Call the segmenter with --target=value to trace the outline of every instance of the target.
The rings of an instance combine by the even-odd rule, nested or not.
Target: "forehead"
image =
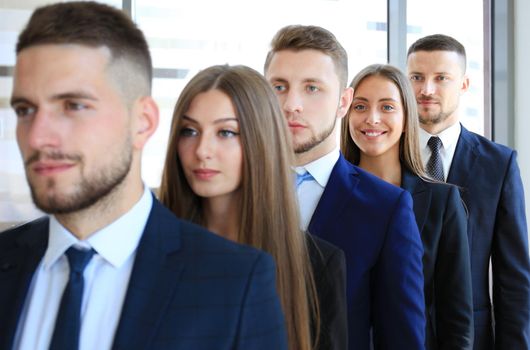
[[[391,98],[399,100],[400,96],[400,91],[393,81],[380,75],[372,75],[362,80],[354,91],[354,97],[368,97],[372,96],[378,99],[381,98]]]
[[[310,80],[316,80],[331,84],[335,83],[339,84],[339,78],[336,71],[333,59],[328,55],[320,51],[312,49],[307,49],[298,51],[290,50],[282,50],[275,53],[272,58],[265,74],[268,80],[284,80],[292,83]]]
[[[408,57],[407,62],[408,72],[411,73],[413,72],[426,74],[433,73],[443,73],[441,72],[457,74],[458,73],[463,74],[463,58],[457,52],[449,51],[419,51],[411,53]]]
[[[77,88],[83,88],[94,83],[97,79],[102,77],[111,57],[110,51],[106,47],[94,48],[71,44],[45,44],[33,46],[23,50],[18,54],[14,74],[14,93],[29,92],[36,89],[47,89],[49,93],[55,93],[59,90]]]
[[[232,102],[228,95],[217,89],[213,89],[208,91],[197,94],[192,100],[188,109],[185,113],[187,116],[197,121],[205,122],[210,121],[214,121],[219,119],[236,118],[236,113]]]

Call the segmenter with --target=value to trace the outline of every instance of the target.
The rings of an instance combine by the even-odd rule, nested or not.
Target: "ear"
[[[134,108],[133,143],[134,149],[142,150],[146,143],[156,130],[159,122],[159,111],[156,103],[151,96],[144,96],[137,100]]]
[[[467,74],[463,76],[462,81],[461,92],[463,93],[467,91],[469,87],[470,82],[469,77]]]
[[[337,118],[340,119],[344,117],[348,111],[353,99],[353,88],[349,87],[348,87],[344,89],[343,90],[340,97],[339,104],[337,111]]]

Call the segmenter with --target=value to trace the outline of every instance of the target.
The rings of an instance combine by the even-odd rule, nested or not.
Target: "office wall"
[[[515,0],[514,4],[515,8],[514,25],[514,42],[515,50],[514,54],[515,64],[515,128],[514,133],[515,147],[518,151],[519,157],[518,161],[521,169],[526,198],[526,208],[527,224],[530,218],[530,112],[528,107],[530,99],[530,45],[528,44],[530,33],[530,21],[527,20],[530,15],[530,2],[527,0]]]

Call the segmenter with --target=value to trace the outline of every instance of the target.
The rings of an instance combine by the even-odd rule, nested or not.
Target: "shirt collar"
[[[144,184],[144,192],[140,199],[131,209],[109,225],[97,231],[84,241],[78,239],[56,220],[55,216],[50,216],[49,227],[49,243],[43,259],[43,268],[50,268],[65,252],[70,246],[75,245],[87,248],[93,248],[97,253],[100,256],[116,268],[120,267],[136,249],[140,240],[153,204],[153,199],[149,189]]]
[[[461,130],[461,125],[457,122],[441,132],[437,135],[432,135],[430,134],[422,128],[419,128],[419,137],[420,145],[421,149],[428,148],[427,144],[430,137],[434,136],[438,136],[442,142],[443,148],[448,149],[455,147],[459,137]]]
[[[339,149],[335,148],[334,150],[320,158],[309,163],[303,166],[295,167],[296,174],[302,174],[306,171],[310,173],[319,185],[324,188],[326,186],[334,166],[339,158],[340,154]]]

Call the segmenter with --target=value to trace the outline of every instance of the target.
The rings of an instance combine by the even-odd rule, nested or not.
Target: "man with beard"
[[[23,158],[27,177],[35,205],[50,215],[0,234],[0,349],[50,349],[286,349],[286,337],[281,306],[275,290],[275,269],[273,259],[263,252],[231,242],[175,217],[156,200],[141,180],[141,151],[158,126],[158,109],[151,95],[151,59],[144,35],[125,14],[109,6],[92,2],[66,2],[42,7],[36,10],[18,40],[13,92],[11,103],[17,117],[17,139]]]
[[[466,52],[462,44],[449,36],[436,34],[419,39],[408,49],[407,70],[417,98],[420,126],[420,147],[426,168],[433,170],[432,176],[456,185],[461,189],[462,198],[468,211],[468,232],[470,248],[474,310],[474,349],[530,349],[530,266],[528,254],[528,241],[523,188],[514,150],[490,141],[483,137],[469,131],[459,123],[460,114],[459,105],[460,97],[469,88],[469,80],[466,74]],[[493,311],[489,293],[489,265],[490,257],[492,266]],[[432,138],[439,145],[431,150]]]
[[[352,89],[347,87],[347,54],[333,34],[323,28],[312,26],[287,26],[279,31],[273,39],[264,67],[265,75],[275,91],[288,123],[296,156],[297,189],[303,230],[329,241],[345,251],[347,265],[348,349],[364,350],[370,348],[371,341],[377,349],[423,349],[425,327],[422,264],[422,244],[412,209],[412,201],[409,193],[381,180],[346,161],[337,148],[337,121],[346,115],[352,100]]]

